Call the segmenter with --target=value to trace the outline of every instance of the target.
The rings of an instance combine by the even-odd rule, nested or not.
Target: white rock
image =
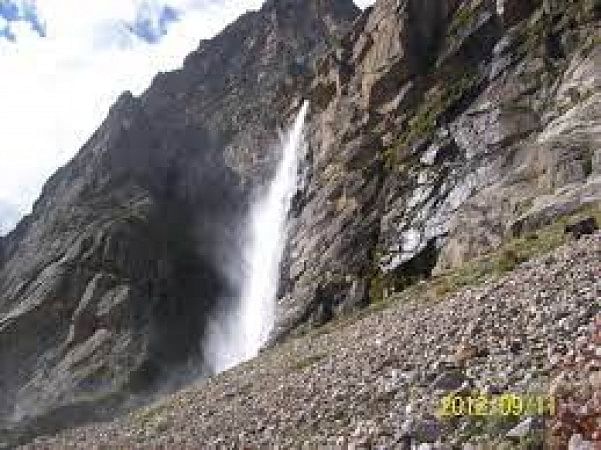
[[[520,438],[527,436],[531,432],[533,419],[530,417],[528,417],[512,429],[506,434],[507,437],[511,437]]]
[[[594,444],[589,441],[585,441],[580,434],[576,434],[571,437],[568,447],[568,450],[594,450]]]

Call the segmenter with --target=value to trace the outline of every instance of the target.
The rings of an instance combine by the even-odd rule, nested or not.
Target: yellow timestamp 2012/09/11
[[[442,398],[440,408],[438,412],[440,416],[519,416],[525,415],[540,416],[555,416],[557,408],[556,400],[553,396],[526,394],[505,393],[498,395],[488,395],[483,394],[471,395],[466,395],[450,394]]]

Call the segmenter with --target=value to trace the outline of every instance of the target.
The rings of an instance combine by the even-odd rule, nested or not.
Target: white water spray
[[[234,310],[228,313],[228,317],[211,325],[205,346],[205,351],[214,371],[220,372],[257,355],[262,346],[266,344],[274,327],[275,321],[275,306],[280,269],[286,238],[286,224],[293,197],[298,187],[299,159],[304,156],[305,145],[303,130],[309,102],[304,102],[291,128],[281,140],[282,156],[273,179],[265,197],[255,204],[251,212],[251,221],[250,238],[244,255],[246,266],[241,296]]]

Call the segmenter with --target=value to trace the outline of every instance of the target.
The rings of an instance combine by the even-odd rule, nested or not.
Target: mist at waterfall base
[[[208,324],[203,350],[206,362],[211,372],[218,373],[256,356],[269,339],[275,323],[275,307],[280,270],[280,266],[287,237],[287,219],[293,198],[300,186],[299,165],[304,158],[306,150],[306,144],[304,136],[304,125],[309,106],[305,100],[290,128],[280,139],[281,156],[274,175],[265,194],[259,198],[251,208],[248,233],[243,251],[242,289],[240,297],[233,302],[233,308],[222,312]]]

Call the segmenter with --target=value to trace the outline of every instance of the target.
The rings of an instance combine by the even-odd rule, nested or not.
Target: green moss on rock
[[[451,116],[450,111],[471,91],[480,83],[480,77],[477,70],[465,72],[437,73],[434,78],[442,80],[429,89],[424,95],[423,100],[418,108],[410,117],[403,132],[394,147],[385,150],[384,157],[388,169],[398,168],[398,165],[404,162],[404,158],[399,158],[398,154],[407,153],[404,149],[422,140],[431,139],[440,122],[441,116]]]

